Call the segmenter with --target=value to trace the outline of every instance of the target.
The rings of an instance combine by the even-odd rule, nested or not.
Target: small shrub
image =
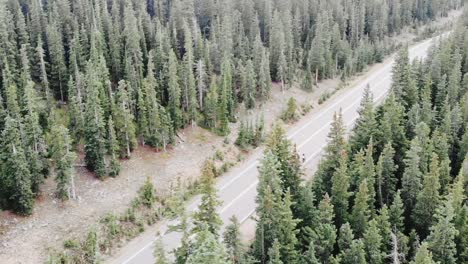
[[[92,230],[88,233],[87,237],[82,246],[82,249],[84,254],[84,258],[87,264],[88,263],[95,263],[97,262],[98,244],[98,236],[96,230]]]
[[[73,239],[68,239],[64,241],[63,246],[67,249],[71,249],[80,247],[79,246],[79,242]]]
[[[303,104],[301,106],[302,111],[302,115],[305,115],[310,112],[313,108],[313,106],[311,104],[307,103]]]
[[[224,153],[222,151],[218,150],[217,149],[214,155],[214,159],[216,160],[223,161],[224,157]]]
[[[287,105],[287,106],[284,112],[282,113],[281,118],[282,120],[286,122],[295,121],[298,119],[297,108],[297,104],[296,100],[292,97],[288,100]]]
[[[156,201],[156,197],[155,190],[154,186],[148,177],[145,182],[143,186],[140,188],[139,193],[139,198],[140,202],[148,208],[152,207]]]
[[[331,93],[327,92],[325,92],[321,94],[319,100],[318,99],[318,104],[322,104],[331,97]]]
[[[238,136],[235,143],[238,147],[242,149],[246,149],[247,147],[252,146],[256,147],[260,145],[263,140],[264,134],[264,120],[263,116],[258,118],[254,126],[251,122],[241,122],[239,129]]]

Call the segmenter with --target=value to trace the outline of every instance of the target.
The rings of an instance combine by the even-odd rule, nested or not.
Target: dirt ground
[[[0,263],[11,264],[21,263],[26,264],[43,263],[46,259],[48,249],[60,247],[66,238],[80,237],[101,218],[109,212],[120,213],[126,209],[147,177],[154,183],[159,194],[164,194],[172,182],[179,177],[184,180],[191,179],[198,176],[201,164],[209,157],[213,156],[216,150],[230,151],[229,155],[237,155],[239,151],[231,145],[223,146],[224,138],[198,127],[189,127],[179,132],[180,138],[179,142],[166,152],[157,152],[150,148],[140,147],[133,153],[131,159],[122,161],[122,172],[117,178],[110,178],[100,181],[82,167],[78,167],[75,178],[76,192],[78,199],[62,203],[54,198],[55,183],[50,176],[42,188],[42,195],[37,199],[34,214],[29,217],[21,217],[6,211],[0,213]],[[285,107],[288,99],[293,96],[297,101],[299,106],[309,104],[316,108],[319,96],[326,91],[330,91],[339,85],[340,81],[336,80],[325,80],[312,92],[307,92],[297,88],[292,88],[281,93],[279,86],[274,84],[270,100],[253,111],[240,110],[239,119],[256,118],[259,113],[263,114],[267,129],[277,120]],[[231,144],[236,139],[238,123],[231,125],[231,132],[228,137]]]

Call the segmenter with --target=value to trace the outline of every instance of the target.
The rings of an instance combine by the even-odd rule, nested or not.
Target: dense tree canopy
[[[178,128],[197,123],[221,135],[229,133],[229,122],[236,121],[237,106],[241,103],[251,109],[270,96],[271,80],[281,83],[283,89],[290,87],[305,76],[304,88],[309,89],[321,79],[332,77],[347,77],[362,70],[366,65],[380,60],[393,48],[388,38],[400,32],[405,26],[447,15],[448,11],[462,5],[461,1],[377,0],[354,1],[348,0],[292,0],[284,1],[262,0],[173,0],[132,1],[128,0],[0,0],[0,130],[6,134],[15,134],[15,127],[22,129],[13,153],[31,161],[18,184],[8,166],[23,166],[2,162],[0,207],[16,210],[20,196],[11,196],[19,183],[26,197],[38,195],[43,178],[48,174],[46,161],[48,153],[45,135],[61,124],[66,129],[54,130],[62,139],[70,136],[72,147],[79,151],[84,144],[86,167],[100,178],[118,175],[118,158],[129,157],[139,143],[162,149],[173,142]],[[440,50],[453,53],[453,60],[444,55],[435,57],[431,73],[433,87],[440,87],[435,98],[438,119],[435,123],[447,137],[447,141],[461,146],[466,153],[466,144],[459,144],[459,132],[463,130],[462,105],[456,105],[466,88],[466,57],[462,48],[454,52],[446,44]],[[411,83],[412,90],[401,94],[395,93],[396,97],[405,108],[416,105],[418,83]],[[406,64],[394,72],[401,76],[398,87],[405,86],[411,66]],[[374,124],[374,114],[370,107],[363,104],[362,124]],[[353,142],[353,149],[367,140],[363,129]],[[50,115],[56,107],[66,113],[58,120],[52,120]],[[457,148],[450,148],[448,156],[453,161]],[[450,168],[458,169],[463,156]],[[290,186],[292,198],[297,194],[294,186]],[[439,118],[450,113],[450,121]],[[13,151],[5,145],[5,151]]]

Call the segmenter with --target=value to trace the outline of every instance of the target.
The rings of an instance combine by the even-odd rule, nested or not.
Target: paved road
[[[296,125],[288,133],[288,138],[297,144],[298,151],[305,154],[306,160],[305,165],[307,169],[312,169],[317,165],[321,152],[327,141],[327,137],[334,113],[342,109],[344,122],[349,130],[358,116],[357,110],[365,87],[369,84],[374,96],[374,101],[377,103],[383,100],[391,85],[391,71],[394,60],[389,58],[385,63],[369,73],[352,87],[347,88],[327,102]],[[234,168],[217,182],[219,196],[223,203],[218,212],[225,224],[232,215],[236,215],[241,222],[248,220],[255,210],[256,187],[258,182],[257,171],[258,160],[262,157],[262,149],[258,149],[241,165]],[[148,235],[124,247],[119,255],[107,263],[142,264],[155,263],[152,254],[153,250],[154,234]],[[167,226],[176,223],[175,219],[161,226],[162,240],[167,252],[178,246],[181,235],[175,232],[165,233]],[[410,58],[424,58],[433,40],[427,40],[410,48]],[[188,212],[193,212],[197,207],[200,198],[195,198],[188,207]]]

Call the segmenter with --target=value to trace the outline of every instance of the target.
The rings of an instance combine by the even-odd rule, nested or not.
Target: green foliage
[[[185,263],[188,264],[223,264],[228,263],[228,256],[224,247],[221,243],[217,240],[216,235],[211,232],[206,224],[202,224],[199,231],[197,231],[195,241],[192,246],[190,255],[188,257]]]
[[[230,261],[234,264],[238,263],[242,263],[243,259],[245,258],[244,253],[245,255],[245,250],[241,240],[240,224],[236,217],[232,216],[230,219],[231,223],[227,226],[225,231],[223,235],[223,241],[226,247],[226,250],[229,256]]]
[[[56,193],[58,198],[65,200],[69,198],[73,195],[74,191],[72,188],[74,188],[73,183],[74,172],[73,168],[74,162],[76,158],[76,154],[72,150],[72,144],[71,139],[69,135],[68,129],[61,125],[54,125],[51,129],[49,137],[49,152],[51,157],[55,164],[55,180],[57,184],[57,188]]]
[[[259,117],[253,125],[252,122],[240,122],[238,134],[235,144],[241,148],[241,149],[245,149],[250,146],[254,147],[258,147],[263,141],[264,135],[264,121],[263,117]]]
[[[281,116],[281,119],[286,122],[290,122],[295,121],[299,118],[298,109],[296,100],[292,97],[288,100],[286,108],[283,112]]]
[[[215,175],[214,174],[215,169],[213,163],[210,161],[206,161],[202,168],[202,171],[200,191],[202,195],[201,201],[198,210],[193,214],[194,227],[192,231],[196,233],[206,231],[211,232],[214,236],[218,236],[218,233],[222,223],[222,221],[217,213],[217,208],[221,205],[221,201],[218,199],[214,182]]]
[[[155,264],[169,264],[169,262],[166,256],[166,254],[161,239],[158,239],[155,244],[154,253],[153,252],[155,259],[156,259]]]
[[[145,182],[143,186],[140,188],[139,193],[139,201],[145,206],[149,208],[151,208],[155,203],[157,199],[154,186],[149,177],[148,177]]]

